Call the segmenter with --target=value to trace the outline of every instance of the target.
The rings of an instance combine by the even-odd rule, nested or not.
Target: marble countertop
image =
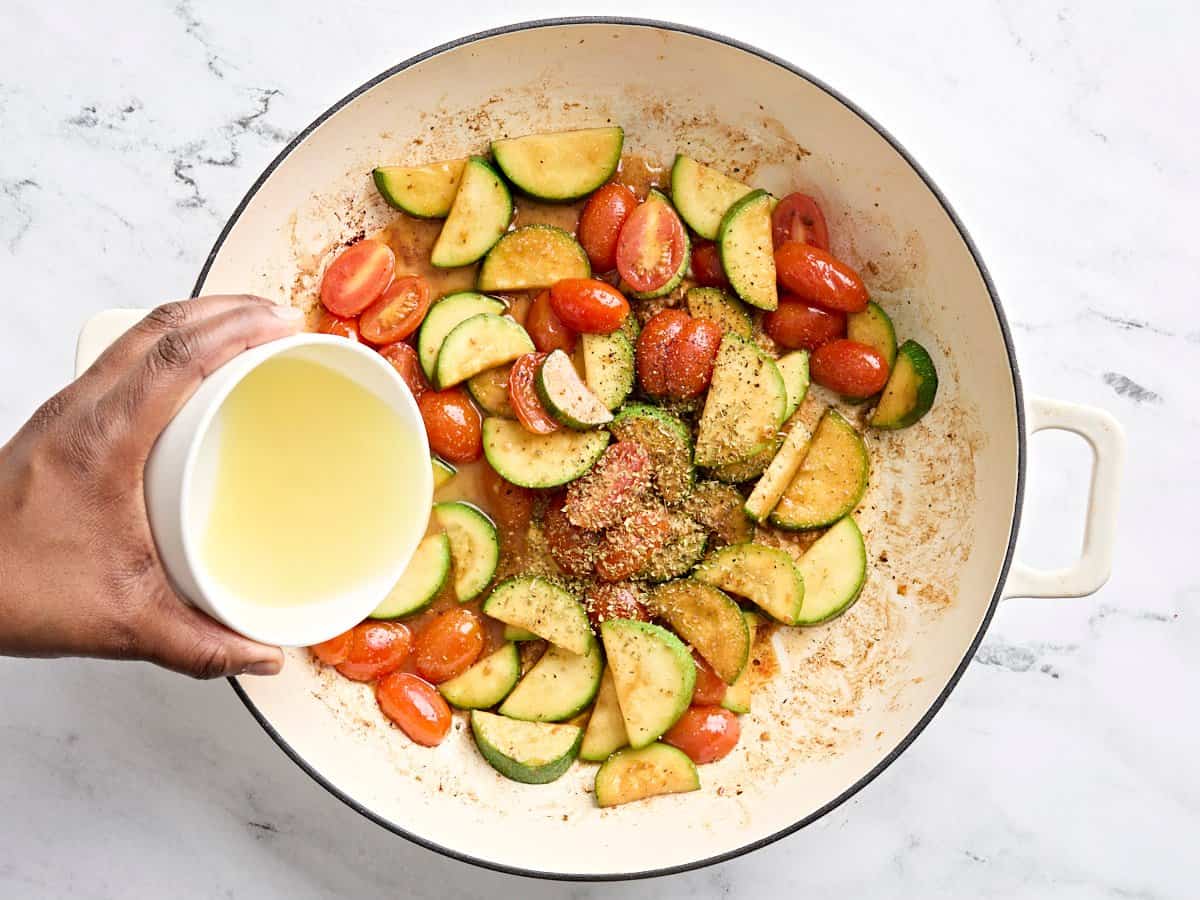
[[[991,269],[1013,325],[1027,390],[1107,408],[1126,424],[1130,444],[1115,571],[1107,588],[1089,599],[1005,603],[955,695],[915,745],[857,797],[803,832],[727,865],[653,883],[564,887],[478,871],[403,842],[355,815],[287,762],[223,683],[195,683],[142,665],[0,660],[0,895],[8,897],[470,897],[517,891],[537,897],[848,896],[1135,898],[1195,897],[1200,819],[1199,580],[1193,565],[1200,418],[1188,392],[1200,381],[1194,202],[1200,192],[1194,137],[1200,90],[1194,52],[1200,21],[1195,5],[949,0],[913,5],[850,0],[781,13],[778,2],[609,4],[604,11],[685,21],[731,35],[793,60],[847,93],[886,125],[931,172],[970,228]],[[0,284],[4,285],[0,435],[6,437],[69,376],[76,328],[94,310],[186,296],[221,225],[262,167],[317,113],[376,72],[441,41],[506,22],[588,10],[550,2],[491,6],[445,0],[435,22],[357,0],[95,2],[7,0],[0,15]],[[1040,566],[1066,562],[1078,548],[1088,465],[1083,444],[1054,434],[1034,439],[1021,556]]]

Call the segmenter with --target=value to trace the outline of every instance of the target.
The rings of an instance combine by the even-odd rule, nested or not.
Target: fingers
[[[268,675],[278,674],[283,664],[283,655],[280,648],[256,642],[235,633],[172,594],[165,594],[160,602],[152,605],[152,612],[145,616],[138,633],[139,656],[159,665],[196,678],[207,679],[241,674]]]
[[[144,458],[165,426],[206,376],[244,350],[299,331],[302,313],[293,307],[270,304],[242,303],[210,316],[162,333],[98,403],[96,415],[116,441]]]

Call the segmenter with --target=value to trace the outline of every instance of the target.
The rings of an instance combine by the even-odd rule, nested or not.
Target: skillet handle
[[[1122,427],[1114,417],[1104,410],[1033,396],[1026,407],[1029,434],[1050,429],[1073,432],[1088,442],[1093,451],[1093,465],[1081,558],[1069,567],[1055,571],[1036,569],[1016,561],[1012,565],[1002,597],[1080,597],[1096,592],[1110,577],[1115,538],[1120,477],[1124,462],[1125,438]]]

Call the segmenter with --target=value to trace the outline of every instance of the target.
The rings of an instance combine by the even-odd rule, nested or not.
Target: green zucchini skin
[[[882,394],[879,403],[870,420],[872,427],[888,430],[905,428],[915,424],[931,409],[935,401],[939,383],[935,366],[928,352],[917,341],[908,340],[897,351],[896,363]]]

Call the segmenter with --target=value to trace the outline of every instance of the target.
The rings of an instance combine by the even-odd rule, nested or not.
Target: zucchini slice
[[[538,369],[535,384],[539,398],[550,414],[562,424],[577,430],[586,430],[611,422],[613,417],[608,408],[580,377],[571,360],[562,349],[557,349],[550,353]]]
[[[737,484],[749,481],[762,475],[778,451],[782,443],[782,438],[777,436],[775,440],[764,446],[757,452],[743,460],[714,467],[710,471],[714,478],[722,482],[733,484]]]
[[[558,227],[542,224],[535,224],[519,228],[504,235],[489,252],[480,269],[477,280],[477,288],[482,291],[516,291],[549,288],[558,281],[569,278],[586,278],[591,276],[590,262],[584,250],[570,233]]]
[[[598,770],[593,793],[599,807],[610,807],[662,795],[695,791],[700,789],[699,775],[695,765],[685,753],[667,744],[655,743],[643,748],[622,750],[612,755]]]
[[[777,366],[784,381],[787,397],[787,403],[785,415],[785,421],[795,413],[807,394],[810,382],[809,373],[809,353],[803,349],[786,354],[777,361]]]
[[[671,196],[682,218],[697,235],[708,240],[716,240],[723,217],[732,205],[752,191],[750,187],[680,153],[675,159],[671,172]]]
[[[637,577],[652,582],[663,582],[686,575],[703,557],[708,538],[705,529],[690,517],[680,512],[674,512],[669,516],[670,536],[668,543],[652,557],[649,563]]]
[[[587,724],[579,754],[580,758],[588,761],[601,762],[605,760],[614,752],[628,745],[629,741],[621,712],[611,671],[606,667],[602,676],[600,686],[592,712]]]
[[[812,439],[812,430],[803,422],[798,421],[793,423],[785,439],[744,504],[745,513],[751,519],[759,523],[766,521],[799,470]]]
[[[582,334],[581,339],[581,349],[584,377],[587,386],[608,410],[613,411],[620,407],[632,390],[635,377],[635,355],[634,346],[623,332],[619,330],[609,334]]]
[[[417,338],[417,351],[422,370],[431,382],[435,379],[437,358],[445,337],[462,321],[481,313],[502,314],[505,308],[503,302],[472,291],[463,291],[444,296],[431,306],[421,324]]]
[[[505,580],[494,589],[481,608],[484,613],[508,625],[524,629],[553,644],[580,655],[588,654],[594,640],[584,607],[572,594],[560,585],[547,579],[534,576],[523,576]]]
[[[443,486],[450,481],[457,472],[456,468],[438,457],[432,457],[433,482],[435,491]]]
[[[492,141],[491,148],[496,164],[504,174],[518,189],[535,198],[550,201],[569,201],[585,196],[604,184],[616,170],[620,161],[623,142],[623,129],[618,126],[542,134]]]
[[[751,712],[751,699],[753,672],[753,664],[748,664],[735,682],[727,688],[720,706],[739,714],[745,714]],[[755,613],[744,610],[743,614],[750,636],[752,657],[754,642],[762,619]]]
[[[500,551],[499,537],[494,523],[480,508],[463,501],[437,503],[433,507],[433,517],[444,530],[449,540],[454,573],[454,588],[457,600],[462,603],[472,600],[488,586],[498,566]]]
[[[650,454],[652,462],[652,477],[665,502],[675,503],[681,500],[690,492],[694,479],[692,439],[689,428],[679,417],[652,405],[640,403],[630,403],[623,407],[609,426],[609,430],[617,441],[631,441],[640,445]]]
[[[934,403],[938,387],[938,379],[934,363],[926,350],[917,342],[909,340],[900,347],[896,359],[896,363],[886,384],[879,403],[870,420],[871,426],[882,429],[899,429],[913,425],[927,413]]]
[[[483,371],[472,376],[466,382],[468,392],[486,414],[511,419],[515,417],[508,390],[508,379],[511,368],[510,364]]]
[[[588,471],[602,454],[609,441],[609,432],[602,430],[583,431],[561,430],[545,435],[532,434],[513,420],[491,417],[484,420],[482,437],[485,457],[496,472],[511,483],[524,487],[535,488],[557,487],[579,478]]]
[[[798,567],[805,584],[806,594],[801,615],[796,624],[813,625],[829,621],[846,611],[859,596],[865,583],[867,559],[862,534],[852,516],[847,515],[820,537],[801,558]]]
[[[677,634],[700,654],[726,684],[732,684],[744,669],[749,657],[750,639],[741,610],[732,599],[712,584],[689,579],[683,579],[660,585],[647,594],[646,604],[656,617],[665,620]]]
[[[875,301],[870,301],[865,310],[847,315],[847,338],[871,347],[876,350],[885,358],[890,372],[894,365],[897,353],[897,340],[893,324],[887,313]]]
[[[695,664],[685,645],[671,632],[650,623],[624,619],[610,619],[601,624],[601,634],[631,747],[644,747],[654,742],[676,722],[690,704],[695,684]]]
[[[525,329],[513,319],[491,313],[479,313],[458,323],[446,336],[438,353],[434,381],[439,391],[453,386],[479,373],[511,362],[523,355],[535,351],[534,344]]]
[[[711,467],[742,461],[774,443],[786,412],[787,394],[783,379],[774,361],[753,344],[735,335],[727,334],[723,338],[715,361],[712,379],[699,424],[695,455],[696,465]]]
[[[716,481],[705,481],[697,484],[681,505],[680,509],[724,544],[744,543],[752,539],[753,526],[743,507],[744,503],[742,495],[730,485]]]
[[[750,341],[753,335],[753,324],[749,313],[742,302],[721,289],[712,287],[692,287],[686,294],[687,311],[694,317],[711,319],[719,324],[724,333],[731,333]]]
[[[439,685],[438,690],[450,704],[460,709],[488,709],[503,701],[517,683],[521,672],[520,656],[516,644],[507,642],[502,647],[476,663],[459,675]]]
[[[511,195],[505,182],[483,157],[472,156],[465,164],[459,186],[439,236],[432,249],[430,260],[434,267],[449,268],[470,265],[485,256],[507,230],[513,214],[513,205]]]
[[[467,160],[463,158],[416,167],[390,166],[377,167],[373,172],[374,182],[380,194],[389,205],[415,217],[422,218],[444,218],[449,214]]]
[[[437,596],[445,584],[450,572],[451,555],[449,541],[444,533],[425,537],[417,548],[404,573],[386,597],[369,616],[375,619],[392,619],[411,614],[427,607]]]
[[[505,625],[503,635],[505,641],[514,642],[523,642],[541,639],[532,632],[520,627],[509,625]]]
[[[739,297],[752,306],[767,310],[775,310],[778,304],[771,217],[774,198],[764,191],[759,190],[746,195],[729,209],[722,221],[717,239],[721,262],[731,285]]]
[[[581,728],[573,725],[518,721],[475,709],[471,714],[471,726],[476,745],[487,762],[502,775],[514,781],[529,784],[544,784],[554,781],[568,770],[577,755],[583,732]]]
[[[789,625],[798,624],[802,615],[806,587],[800,572],[790,556],[783,550],[752,543],[725,547],[711,556],[697,568],[694,577],[700,581],[749,600],[777,621]]]
[[[562,721],[573,717],[593,702],[599,689],[603,667],[603,661],[598,642],[592,637],[587,653],[582,655],[552,645],[520,681],[498,710],[501,715],[528,721]]]
[[[678,215],[668,198],[655,188],[650,188],[646,199],[638,210],[640,214],[649,217],[649,223],[645,226],[647,235],[660,234],[663,230],[659,225],[665,215],[674,217]],[[679,266],[671,278],[658,288],[641,292],[629,290],[629,296],[643,300],[666,296],[677,288],[687,273],[690,266],[690,240],[685,229],[680,226],[684,239],[684,249]],[[640,252],[641,261],[640,265],[646,269],[654,268],[666,248],[658,242],[651,240],[646,240]]]
[[[869,473],[869,457],[863,440],[850,423],[835,410],[829,409],[820,420],[799,468],[770,515],[771,523],[783,529],[802,530],[828,526],[854,510],[865,492]]]

